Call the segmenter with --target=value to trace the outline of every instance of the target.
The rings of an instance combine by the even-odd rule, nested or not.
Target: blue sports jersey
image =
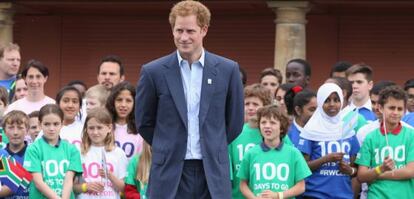
[[[320,168],[313,171],[312,175],[306,179],[306,189],[304,196],[319,198],[329,198],[346,199],[353,198],[353,193],[351,183],[351,177],[348,175],[340,173],[338,164],[333,162],[323,164]],[[309,155],[311,160],[317,159],[330,153],[339,152],[344,152],[345,154],[343,160],[346,162],[350,162],[350,157],[356,155],[360,147],[355,135],[341,141],[314,141],[301,138],[298,144],[298,149],[303,153]]]
[[[404,116],[401,120],[405,122],[411,126],[414,127],[414,112],[410,112],[412,113],[409,113],[405,115]]]
[[[27,146],[27,144],[25,141],[25,146],[23,149],[16,153],[11,152],[8,147],[10,147],[7,145],[4,149],[0,149],[0,156],[6,156],[6,157],[10,155],[12,157],[19,163],[22,165],[23,165],[24,157]],[[3,199],[27,199],[29,198],[29,194],[28,189],[24,189],[21,187],[19,187],[16,193],[15,193],[11,196],[6,197]]]
[[[373,111],[368,109],[364,107],[362,107],[358,109],[358,112],[368,121],[373,121],[377,120],[377,118],[374,112]]]
[[[1,86],[5,88],[6,88],[7,92],[10,93],[11,88],[14,82],[16,81],[16,77],[15,76],[11,78],[6,80],[0,80],[0,86]]]
[[[288,130],[288,133],[287,134],[293,145],[297,148],[298,146],[299,141],[301,137],[300,136],[300,131],[294,123],[292,122]]]

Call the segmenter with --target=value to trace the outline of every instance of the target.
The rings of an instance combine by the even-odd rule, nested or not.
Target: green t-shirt
[[[257,196],[265,190],[270,190],[276,192],[286,191],[291,188],[300,181],[311,175],[311,172],[305,160],[299,150],[291,145],[284,144],[275,149],[270,149],[263,143],[252,147],[245,155],[241,164],[239,172],[237,176],[242,180],[248,181],[248,184],[251,191]]]
[[[243,199],[245,198],[240,191],[240,178],[236,177],[240,167],[240,164],[242,160],[244,155],[249,149],[262,142],[262,137],[259,128],[251,128],[249,124],[245,122],[243,129],[241,133],[228,147],[229,154],[231,165],[230,169],[232,178],[232,199]],[[288,136],[285,136],[282,141],[286,144],[293,145]]]
[[[73,171],[78,175],[82,174],[83,170],[82,169],[81,161],[79,152],[74,145],[70,144],[65,140],[60,140],[60,143],[56,146],[52,146],[45,141],[46,140],[42,138],[37,140],[27,148],[25,156],[24,164],[24,168],[33,173],[41,173],[44,181],[57,195],[61,196],[63,189],[63,184],[65,175],[68,170]],[[36,189],[34,182],[32,181],[29,189],[30,191],[29,198],[46,198],[40,191]],[[71,199],[76,198],[72,190]]]
[[[147,185],[148,184],[143,184],[136,179],[137,173],[137,166],[139,163],[139,161],[140,155],[135,155],[130,161],[127,168],[127,175],[124,180],[126,184],[132,185],[136,186],[137,191],[139,191],[141,199],[147,199],[146,195]]]
[[[403,168],[410,162],[414,161],[414,130],[408,128],[403,126],[399,134],[395,135],[388,132],[388,136],[389,148],[386,144],[385,136],[381,134],[380,130],[378,128],[367,135],[365,139],[355,162],[356,164],[372,168],[382,164],[385,157],[389,156],[394,160],[396,169]],[[410,179],[408,180],[377,180],[369,185],[368,194],[368,198],[414,198],[414,179]]]

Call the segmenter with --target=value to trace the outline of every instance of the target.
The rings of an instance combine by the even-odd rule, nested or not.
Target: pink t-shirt
[[[47,96],[46,96],[41,100],[36,102],[32,102],[27,100],[27,97],[25,97],[16,101],[9,105],[7,109],[4,114],[6,114],[12,111],[13,110],[18,110],[22,111],[27,114],[29,114],[34,111],[39,111],[44,105],[49,104],[55,104],[55,100]]]
[[[116,145],[124,151],[129,161],[135,154],[140,153],[141,153],[142,149],[143,139],[139,134],[131,134],[127,133],[127,124],[123,125],[115,124],[115,141]]]

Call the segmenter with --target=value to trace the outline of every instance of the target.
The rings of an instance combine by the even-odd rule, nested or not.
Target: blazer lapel
[[[216,80],[217,70],[216,68],[217,60],[212,57],[211,54],[206,51],[205,54],[205,64],[203,72],[203,76],[201,94],[200,104],[199,117],[199,127],[203,126],[203,124],[206,118],[209,108],[210,103],[216,86]]]
[[[164,73],[170,93],[176,106],[180,116],[187,129],[187,109],[183,86],[182,79],[177,56],[175,51],[174,53],[172,53],[170,57],[170,61],[164,64],[166,68],[166,72]]]

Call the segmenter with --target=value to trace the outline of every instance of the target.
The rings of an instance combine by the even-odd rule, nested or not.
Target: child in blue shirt
[[[303,137],[299,141],[298,149],[302,151],[309,166],[313,173],[310,177],[306,179],[306,190],[304,194],[305,197],[320,198],[342,198],[346,199],[353,198],[353,193],[351,183],[351,178],[355,176],[357,172],[357,168],[354,164],[355,157],[359,149],[359,144],[356,138],[354,131],[349,131],[343,132],[343,122],[341,119],[340,111],[343,103],[342,90],[336,84],[330,83],[325,83],[319,89],[317,95],[317,109],[305,126],[300,136]]]
[[[24,140],[28,130],[29,124],[29,119],[27,115],[21,111],[15,110],[10,112],[4,117],[3,122],[3,128],[6,135],[9,141],[4,149],[0,149],[0,156],[5,157],[11,156],[13,158],[20,164],[23,165],[24,158],[27,146],[27,144]],[[21,187],[14,193],[5,185],[2,185],[0,192],[0,198],[11,199],[18,199],[16,198],[22,199],[29,198],[28,190]]]

